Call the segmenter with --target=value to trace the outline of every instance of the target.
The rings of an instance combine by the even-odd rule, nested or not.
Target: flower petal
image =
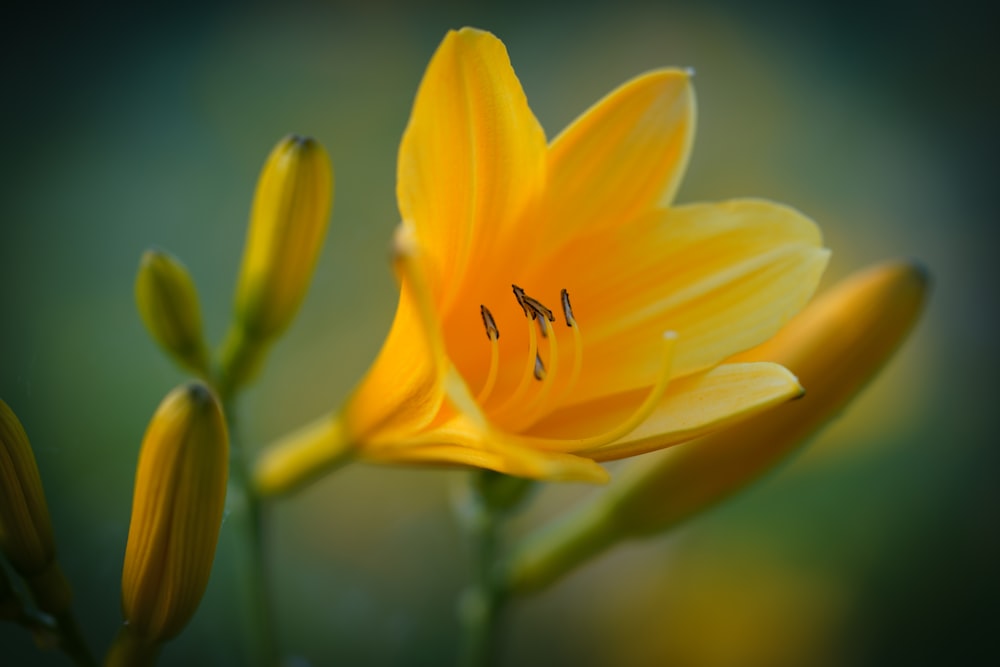
[[[727,426],[802,394],[802,389],[795,376],[782,366],[771,363],[722,364],[707,372],[674,381],[657,408],[642,424],[626,436],[606,446],[573,453],[601,461],[618,459],[660,449],[692,439]],[[557,412],[537,428],[550,437],[571,439],[583,434],[598,432],[626,418],[641,397],[641,391],[611,396]]]
[[[431,345],[408,285],[402,283],[399,303],[393,325],[378,357],[349,400],[344,410],[344,424],[352,440],[363,442],[372,437],[383,437],[387,431],[405,433],[429,424],[440,408],[444,395],[436,357],[441,354]]]
[[[657,70],[638,77],[621,86],[596,104],[572,124],[552,142],[548,157],[546,216],[555,223],[544,227],[543,247],[557,246],[570,237],[621,224],[659,205],[666,206],[672,201],[686,165],[693,140],[695,119],[694,97],[687,72],[680,70]]]
[[[441,425],[412,436],[404,440],[396,439],[380,446],[371,446],[362,451],[362,458],[371,462],[469,466],[489,469],[514,476],[551,481],[580,481],[604,484],[609,479],[608,472],[592,460],[565,453],[537,450],[522,446],[505,434],[484,428],[466,415],[458,414]]]
[[[660,332],[670,329],[679,333],[673,375],[680,377],[704,370],[769,338],[802,307],[814,291],[829,257],[816,225],[793,209],[765,201],[739,200],[719,204],[697,204],[653,212],[628,229],[610,230],[598,238],[580,239],[567,246],[551,261],[556,268],[545,279],[549,293],[567,286],[584,336],[584,366],[573,402],[650,385],[655,377]]]
[[[342,417],[347,439],[359,442],[388,437],[394,433],[405,433],[425,427],[435,419],[450,388],[449,378],[453,375],[451,363],[447,358],[438,319],[434,310],[427,278],[425,256],[414,235],[413,227],[404,223],[398,227],[394,236],[394,265],[400,284],[400,299],[393,325],[378,357],[345,407]]]
[[[402,219],[414,225],[420,245],[425,249],[430,282],[438,308],[444,312],[471,261],[512,227],[542,185],[546,145],[543,131],[528,107],[525,95],[511,67],[505,47],[494,35],[467,28],[449,32],[433,57],[421,83],[398,156],[397,193]]]

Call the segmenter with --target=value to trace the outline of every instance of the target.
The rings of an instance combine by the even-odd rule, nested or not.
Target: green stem
[[[227,334],[220,352],[221,359],[216,375],[216,388],[224,404],[229,405],[238,391],[252,381],[260,372],[273,341],[253,337],[242,329],[234,325]]]
[[[262,667],[273,667],[278,664],[278,653],[274,633],[274,627],[265,556],[265,517],[261,499],[255,492],[251,483],[249,457],[239,437],[234,403],[231,398],[225,402],[225,413],[229,422],[231,449],[230,498],[230,522],[241,534],[243,545],[236,550],[240,560],[238,564],[242,580],[242,589],[248,598],[244,606],[248,651],[251,660]]]
[[[150,643],[130,632],[129,628],[126,624],[120,630],[105,660],[104,667],[152,667],[155,663],[160,651],[160,645]]]
[[[459,617],[462,633],[462,640],[459,664],[463,667],[485,667],[496,663],[496,639],[505,600],[493,575],[499,543],[497,513],[488,507],[481,505],[473,511],[468,529],[471,544],[473,581],[463,593],[460,600]]]
[[[521,505],[534,486],[533,482],[488,471],[473,472],[466,526],[471,548],[473,581],[462,595],[458,611],[462,634],[459,663],[463,667],[487,667],[498,663],[498,635],[502,624],[508,598],[506,583],[500,575],[500,557],[502,553],[501,532],[504,519]]]
[[[62,651],[79,667],[96,667],[97,663],[85,640],[70,606],[71,592],[69,585],[57,562],[53,561],[40,575],[25,578],[23,585],[30,591],[30,596],[35,599],[36,605],[44,604],[51,610],[62,609],[57,613],[49,613],[37,606],[25,605],[24,593],[14,587],[4,565],[0,561],[0,619],[17,623],[32,633],[39,647],[54,647]]]
[[[59,645],[61,650],[65,653],[80,667],[97,667],[97,662],[93,656],[84,638],[78,623],[72,612],[68,611],[55,617],[55,619],[60,638]]]

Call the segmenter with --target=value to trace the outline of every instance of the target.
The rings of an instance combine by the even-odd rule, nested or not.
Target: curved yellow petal
[[[737,200],[717,204],[696,204],[653,212],[628,229],[622,229],[572,243],[553,260],[549,290],[554,290],[559,279],[572,295],[575,312],[584,332],[585,362],[573,402],[618,393],[652,383],[659,331],[670,329],[679,333],[673,375],[680,377],[704,370],[773,336],[811,297],[830,256],[814,223],[789,207],[758,200]]]
[[[542,186],[546,146],[544,132],[533,115],[501,41],[489,33],[467,28],[449,32],[433,57],[422,80],[400,148],[397,179],[397,196],[403,221],[413,224],[420,244],[426,250],[429,279],[438,308],[445,309],[467,267],[482,250],[495,244],[511,229]]]
[[[437,415],[445,397],[451,365],[447,358],[437,316],[432,303],[426,272],[425,255],[418,244],[413,227],[404,223],[397,228],[394,238],[394,261],[400,283],[400,299],[392,328],[374,364],[346,405],[341,417],[346,439],[356,443],[385,438],[395,433],[404,434],[426,427]]]
[[[684,171],[693,141],[695,120],[694,94],[686,70],[667,69],[650,72],[631,80],[609,94],[581,116],[552,142],[548,156],[545,214],[549,223],[539,229],[544,247],[554,247],[573,236],[615,226],[632,219],[652,208],[671,203]]]
[[[867,384],[905,339],[921,313],[928,289],[928,276],[923,267],[910,262],[886,262],[854,275],[823,294],[771,341],[740,356],[748,359],[765,357],[778,360],[796,372],[808,391],[803,398],[760,415],[737,426],[672,450],[652,467],[639,466],[625,474],[613,496],[621,531],[640,534],[664,529],[730,495],[758,477],[837,414]]]
[[[782,366],[771,363],[722,364],[709,371],[672,382],[655,410],[636,428],[627,435],[607,445],[573,453],[600,461],[614,460],[660,449],[689,440],[728,426],[802,394],[802,388],[795,376]],[[588,433],[599,432],[626,418],[642,395],[641,390],[607,397],[558,411],[536,428],[550,437],[572,439]]]
[[[433,465],[454,465],[484,468],[515,476],[550,481],[578,481],[604,484],[609,479],[608,472],[592,460],[566,453],[545,451],[522,446],[507,434],[486,428],[463,414],[458,414],[444,423],[403,440],[396,439],[383,445],[374,445],[361,450],[362,460],[383,463],[409,463]]]

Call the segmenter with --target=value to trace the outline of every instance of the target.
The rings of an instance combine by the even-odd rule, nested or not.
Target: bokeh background
[[[217,342],[226,328],[251,195],[258,170],[271,146],[288,131],[314,135],[330,149],[338,179],[332,226],[305,307],[242,405],[249,440],[261,444],[337,406],[373,359],[391,319],[396,297],[386,246],[397,217],[394,198],[395,153],[423,67],[446,30],[468,24],[490,29],[505,41],[533,108],[551,136],[611,88],[641,71],[663,65],[693,66],[700,110],[698,136],[680,202],[756,195],[789,203],[820,221],[834,255],[826,283],[884,257],[917,257],[930,266],[935,282],[932,300],[913,338],[866,393],[806,451],[736,499],[667,536],[620,548],[514,609],[504,664],[732,667],[981,664],[996,652],[1000,495],[993,421],[997,410],[996,226],[998,13],[986,3],[839,2],[453,3],[425,6],[387,0],[367,3],[171,3],[168,9],[47,4],[5,10],[0,105],[0,395],[17,411],[33,441],[49,498],[63,565],[74,584],[85,633],[102,653],[120,623],[119,582],[137,450],[146,423],[165,392],[185,379],[147,338],[133,305],[132,282],[141,252],[155,244],[183,258],[199,286],[209,335]],[[452,501],[461,473],[354,466],[275,506],[270,543],[282,643],[297,665],[442,665],[455,656],[454,600],[466,577],[463,542],[453,520]],[[244,665],[238,584],[232,567],[238,546],[227,525],[205,601],[191,627],[161,655],[164,665]],[[20,627],[0,626],[0,665],[60,665],[62,656],[38,653]],[[513,529],[529,531],[593,490],[572,485],[549,487]]]

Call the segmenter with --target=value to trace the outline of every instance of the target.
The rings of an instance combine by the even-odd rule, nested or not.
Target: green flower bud
[[[135,284],[135,292],[138,309],[146,328],[159,345],[182,366],[203,376],[207,374],[208,364],[207,350],[203,335],[202,321],[196,287],[187,270],[176,258],[161,250],[147,250],[142,257]]]

